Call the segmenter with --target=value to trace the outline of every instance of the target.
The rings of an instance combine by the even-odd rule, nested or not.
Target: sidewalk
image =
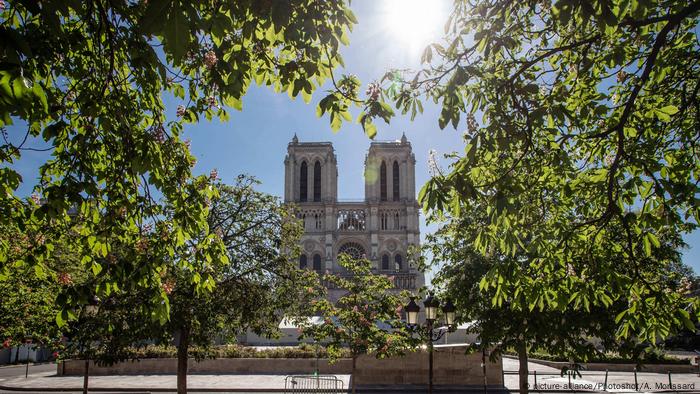
[[[206,375],[190,374],[188,378],[188,391],[224,391],[267,392],[284,391],[286,375]],[[135,391],[176,391],[176,375],[117,375],[115,376],[90,376],[89,381],[89,388],[102,391],[129,389]],[[0,381],[0,390],[70,391],[81,391],[83,383],[83,376],[57,376],[51,372],[35,374],[30,374],[28,378],[18,377]],[[349,382],[350,375],[336,375],[343,383],[343,387],[347,389]]]
[[[608,372],[606,380],[606,371],[581,371],[582,376],[569,380],[568,376],[562,377],[559,369],[531,362],[528,365],[530,373],[528,381],[532,391],[551,391],[555,390],[566,391],[572,390],[581,392],[590,391],[621,393],[650,393],[657,392],[700,393],[700,377],[695,373],[673,373],[669,383],[669,375],[661,373],[639,372],[635,376],[633,372]],[[505,372],[504,379],[505,387],[512,389],[517,389],[519,384],[518,369],[518,361],[505,357],[503,361]]]

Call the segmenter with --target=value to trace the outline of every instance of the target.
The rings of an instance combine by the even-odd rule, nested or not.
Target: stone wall
[[[255,358],[220,358],[218,359],[207,359],[198,362],[191,358],[189,362],[188,373],[215,374],[310,374],[316,370],[316,359]],[[118,363],[111,366],[99,366],[91,362],[89,370],[90,375],[128,375],[151,374],[177,374],[177,358],[162,358],[160,359],[145,359]],[[331,365],[326,359],[320,359],[317,364],[321,374],[348,374],[351,368],[351,359],[342,359]],[[84,361],[78,360],[68,360],[58,364],[57,375],[82,375],[84,370]]]
[[[357,370],[354,378],[359,385],[425,385],[428,381],[428,352],[422,351],[399,357],[377,359],[372,356],[361,356],[357,361]],[[198,362],[191,360],[189,364],[189,373],[235,374],[311,374],[316,369],[317,361],[313,359],[209,359]],[[484,379],[481,364],[481,354],[464,354],[464,347],[435,347],[434,358],[434,384],[439,385],[483,385]],[[119,363],[112,366],[97,366],[91,363],[90,375],[176,374],[177,369],[177,360],[173,358],[167,359],[146,359]],[[351,359],[342,359],[331,365],[327,360],[321,359],[318,363],[320,374],[351,374],[352,363]],[[502,386],[502,363],[500,359],[493,363],[487,361],[487,384],[491,386]],[[68,360],[58,364],[58,375],[83,375],[84,362],[79,360]]]
[[[358,359],[355,378],[358,385],[424,385],[428,383],[429,367],[428,353],[424,351],[407,354],[402,357],[383,359],[364,356]],[[439,385],[469,386],[484,385],[484,378],[481,363],[482,358],[481,353],[465,354],[464,347],[449,346],[434,348],[434,384]],[[502,386],[502,363],[500,359],[493,363],[487,359],[486,372],[487,384],[491,386]]]

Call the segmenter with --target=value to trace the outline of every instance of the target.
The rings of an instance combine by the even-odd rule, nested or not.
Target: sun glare
[[[428,44],[436,41],[442,36],[443,28],[446,18],[445,1],[439,0],[386,0],[384,8],[386,27],[391,38],[398,45],[412,52],[420,51]]]

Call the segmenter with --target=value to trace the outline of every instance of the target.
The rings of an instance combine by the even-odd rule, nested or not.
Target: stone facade
[[[419,244],[420,237],[419,222],[419,206],[416,200],[415,181],[415,157],[405,135],[399,141],[371,143],[365,161],[365,199],[358,201],[346,201],[338,198],[337,191],[338,173],[336,156],[331,142],[299,142],[296,134],[289,144],[285,163],[285,202],[296,204],[298,217],[304,221],[305,232],[301,240],[302,253],[299,263],[300,267],[322,271],[328,271],[344,274],[344,269],[337,264],[337,256],[341,253],[347,253],[356,257],[364,257],[372,261],[374,272],[394,275],[396,288],[415,291],[424,284],[424,275],[409,264],[409,246]],[[340,295],[331,291],[330,298],[336,298]]]

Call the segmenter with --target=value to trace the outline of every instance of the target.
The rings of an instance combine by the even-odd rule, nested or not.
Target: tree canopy
[[[383,275],[373,274],[371,261],[364,259],[354,259],[344,253],[338,256],[338,264],[353,275],[349,278],[331,273],[323,274],[321,287],[316,289],[309,287],[310,293],[316,295],[316,299],[311,301],[309,313],[324,318],[323,323],[317,324],[306,321],[297,321],[302,329],[302,336],[314,338],[314,340],[325,342],[328,353],[331,360],[338,358],[346,346],[352,358],[352,373],[354,374],[357,358],[364,354],[373,354],[378,358],[402,354],[408,350],[412,350],[418,344],[418,340],[412,337],[412,333],[401,319],[402,306],[408,296],[406,292],[396,293],[392,291],[393,285],[392,279]],[[341,290],[345,293],[336,300],[327,298],[329,289]],[[355,383],[352,383],[352,393],[356,391]]]
[[[356,20],[343,1],[323,2],[309,0],[279,1],[196,2],[160,0],[115,2],[109,1],[4,1],[0,16],[0,128],[4,140],[0,144],[0,224],[17,224],[22,230],[43,231],[45,242],[31,244],[22,255],[10,258],[8,241],[0,241],[0,280],[15,270],[48,269],[46,262],[63,233],[75,232],[82,247],[80,263],[98,277],[93,287],[60,299],[59,325],[76,316],[75,308],[96,292],[104,296],[124,287],[159,285],[164,258],[206,229],[207,206],[216,193],[205,175],[193,179],[191,169],[195,161],[181,135],[185,123],[207,118],[228,119],[227,106],[241,110],[242,99],[253,82],[309,100],[310,94],[328,78],[332,69],[342,62],[338,51]],[[32,201],[26,201],[15,193],[22,180],[16,168],[24,152],[49,151],[52,157],[40,166],[40,181]],[[227,258],[222,243],[215,241],[200,251],[207,261]],[[167,93],[183,101],[174,117],[166,114],[162,96]],[[113,244],[132,245],[131,259],[116,258]],[[157,319],[168,318],[167,299],[161,291],[162,308],[155,310]],[[173,209],[166,224],[163,200]],[[153,230],[160,234],[157,243],[147,241]],[[197,283],[211,283],[207,275]]]
[[[647,271],[656,250],[662,247],[661,239],[695,230],[700,216],[699,94],[700,46],[697,35],[700,2],[603,0],[581,2],[570,0],[549,1],[457,0],[445,26],[445,45],[433,44],[424,49],[422,70],[388,72],[368,99],[391,102],[398,111],[416,116],[426,99],[440,106],[439,127],[464,128],[464,151],[447,154],[450,164],[446,170],[433,166],[434,175],[419,193],[419,200],[435,221],[459,221],[478,211],[472,225],[456,233],[480,253],[508,256],[529,255],[528,270],[513,269],[509,264],[496,264],[485,277],[481,287],[496,289],[494,303],[520,299],[540,309],[563,307],[569,303],[588,310],[626,296],[631,302],[619,317],[619,337],[654,342],[700,316],[700,298],[680,298],[665,292],[655,276],[664,270],[663,265]],[[585,276],[562,288],[559,278],[566,277],[569,266]],[[611,301],[604,295],[603,287],[620,282]],[[677,305],[659,314],[652,311],[660,304]],[[616,260],[634,267],[629,271],[617,271]],[[529,272],[543,273],[541,278],[530,277]]]
[[[628,312],[639,316],[636,326],[655,329],[657,316],[686,306],[686,299],[690,290],[684,280],[688,267],[682,264],[678,247],[681,242],[678,236],[665,236],[660,239],[661,246],[654,249],[652,255],[637,266],[614,254],[605,255],[599,252],[590,256],[586,264],[568,265],[566,271],[546,273],[538,270],[531,264],[535,257],[520,253],[513,256],[497,253],[483,254],[477,251],[471,240],[462,238],[461,234],[473,232],[482,223],[475,219],[480,213],[474,212],[459,219],[443,224],[436,233],[429,235],[426,246],[437,261],[443,262],[432,282],[455,301],[459,321],[471,323],[468,330],[479,335],[479,348],[488,350],[493,357],[515,349],[520,359],[520,391],[526,393],[528,378],[527,360],[531,351],[542,351],[560,356],[575,362],[585,362],[612,351],[641,363],[652,346],[633,337],[620,339],[620,332],[626,327],[618,325],[618,320]],[[641,296],[649,301],[638,310],[628,311],[635,295],[625,291],[635,280],[635,273],[655,282]],[[488,281],[489,273],[501,269],[513,271],[520,281],[501,281],[492,286]],[[545,287],[544,296],[528,298],[517,295],[537,285]],[[655,292],[668,294],[666,298],[655,299],[649,296]],[[578,297],[578,292],[596,295],[593,301],[586,295]],[[619,274],[602,276],[602,272],[614,270]],[[585,265],[592,265],[599,268],[592,271]]]
[[[169,297],[171,308],[170,319],[163,329],[162,337],[168,344],[173,334],[178,345],[178,392],[186,392],[187,365],[191,347],[196,346],[200,349],[207,349],[216,341],[235,342],[236,336],[249,330],[272,337],[279,331],[278,324],[283,318],[304,304],[308,293],[303,290],[308,282],[316,280],[315,275],[297,269],[298,243],[303,228],[295,218],[291,207],[281,204],[278,198],[255,190],[258,183],[254,178],[240,175],[233,186],[217,182],[218,195],[212,202],[207,221],[211,234],[205,232],[184,244],[170,261],[167,269],[161,273],[163,290]],[[205,264],[207,257],[197,251],[210,242],[212,237],[223,243],[227,258],[225,263]],[[206,277],[211,278],[211,289],[204,291],[197,284]]]

